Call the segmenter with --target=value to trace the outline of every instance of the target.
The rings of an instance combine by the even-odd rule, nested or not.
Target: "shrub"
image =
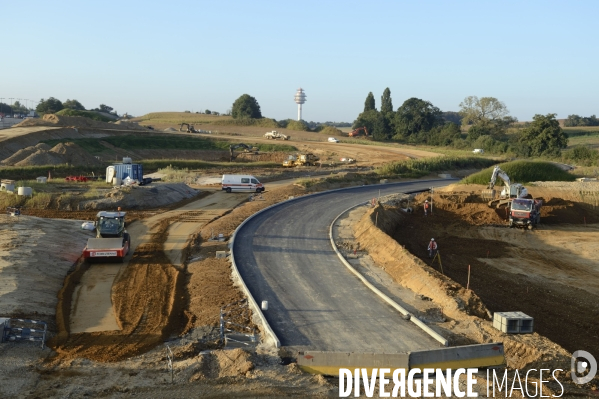
[[[97,113],[93,111],[86,111],[76,110],[65,108],[56,113],[56,115],[63,116],[68,116],[85,117],[94,120],[104,122],[111,122],[114,120],[103,115]]]
[[[599,152],[595,149],[590,148],[584,145],[579,145],[568,150],[564,151],[562,155],[564,160],[580,165],[585,166],[591,166],[597,164],[597,160],[599,159]]]
[[[290,120],[289,121],[287,125],[287,129],[299,131],[309,131],[309,127],[308,126],[304,121]]]
[[[563,170],[553,163],[538,161],[515,161],[500,164],[501,169],[504,170],[513,182],[517,182],[524,183],[536,181],[575,181],[575,176]],[[468,184],[489,184],[494,167],[490,167],[482,171],[469,176],[462,180],[461,183]]]
[[[415,177],[421,177],[433,172],[438,172],[447,170],[451,170],[473,168],[482,168],[492,165],[497,162],[491,159],[479,157],[433,157],[435,158],[413,159],[386,164],[376,169],[376,173],[380,175],[390,176]]]
[[[343,135],[343,132],[335,127],[333,126],[326,126],[320,130],[320,133],[323,133],[323,135],[331,136],[338,135]]]

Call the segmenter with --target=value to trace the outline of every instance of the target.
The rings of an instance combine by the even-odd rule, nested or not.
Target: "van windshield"
[[[253,179],[252,177],[251,182],[251,183],[255,184],[259,184],[260,183],[256,180],[258,179]]]

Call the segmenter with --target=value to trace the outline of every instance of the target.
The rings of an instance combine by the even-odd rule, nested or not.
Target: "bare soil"
[[[507,228],[505,209],[491,209],[473,192],[454,194],[446,193],[417,196],[418,206],[426,199],[433,200],[433,215],[426,218],[420,208],[412,215],[406,215],[391,233],[392,237],[424,262],[430,264],[426,249],[431,236],[438,242],[444,274],[464,287],[468,284],[468,265],[471,270],[469,286],[491,312],[520,310],[535,318],[535,331],[559,344],[571,352],[582,348],[599,355],[599,266],[594,255],[599,231],[599,212],[586,204],[545,196],[540,227],[532,231]],[[441,266],[435,261],[434,268],[441,272]],[[531,193],[536,194],[533,187]]]

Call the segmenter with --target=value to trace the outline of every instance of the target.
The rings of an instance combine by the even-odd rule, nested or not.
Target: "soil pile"
[[[15,154],[1,162],[4,166],[25,166],[69,164],[74,165],[89,165],[96,166],[101,165],[101,162],[82,148],[70,141],[65,143],[60,143],[51,148],[46,144],[40,143],[35,146],[27,147],[15,153]]]
[[[77,127],[103,129],[135,130],[142,130],[147,131],[148,129],[132,122],[127,122],[119,124],[97,121],[86,117],[72,116],[60,116],[53,114],[46,114],[41,118],[28,118],[18,124],[14,125],[14,127],[45,126]]]
[[[191,377],[190,381],[208,378],[237,377],[244,376],[255,368],[251,360],[251,354],[239,348],[231,350],[219,350],[198,356],[199,370]]]
[[[221,307],[242,300],[244,297],[240,290],[235,287],[231,277],[231,268],[229,260],[225,258],[215,259],[216,250],[228,250],[226,244],[206,242],[202,244],[201,251],[197,252],[192,255],[194,259],[188,266],[189,281],[187,285],[190,300],[188,309],[193,315],[194,327],[207,326],[218,326],[220,320],[219,316]]]
[[[38,143],[37,145],[24,148],[19,150],[11,156],[1,161],[0,164],[10,166],[14,165],[39,151],[49,151],[52,147],[44,143]]]

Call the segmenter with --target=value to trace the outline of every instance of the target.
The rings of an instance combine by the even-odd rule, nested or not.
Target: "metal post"
[[[470,274],[471,268],[469,264],[468,266],[468,273],[467,286],[467,290],[469,290]]]
[[[434,187],[431,187],[431,217],[433,213],[433,203],[434,191]]]

